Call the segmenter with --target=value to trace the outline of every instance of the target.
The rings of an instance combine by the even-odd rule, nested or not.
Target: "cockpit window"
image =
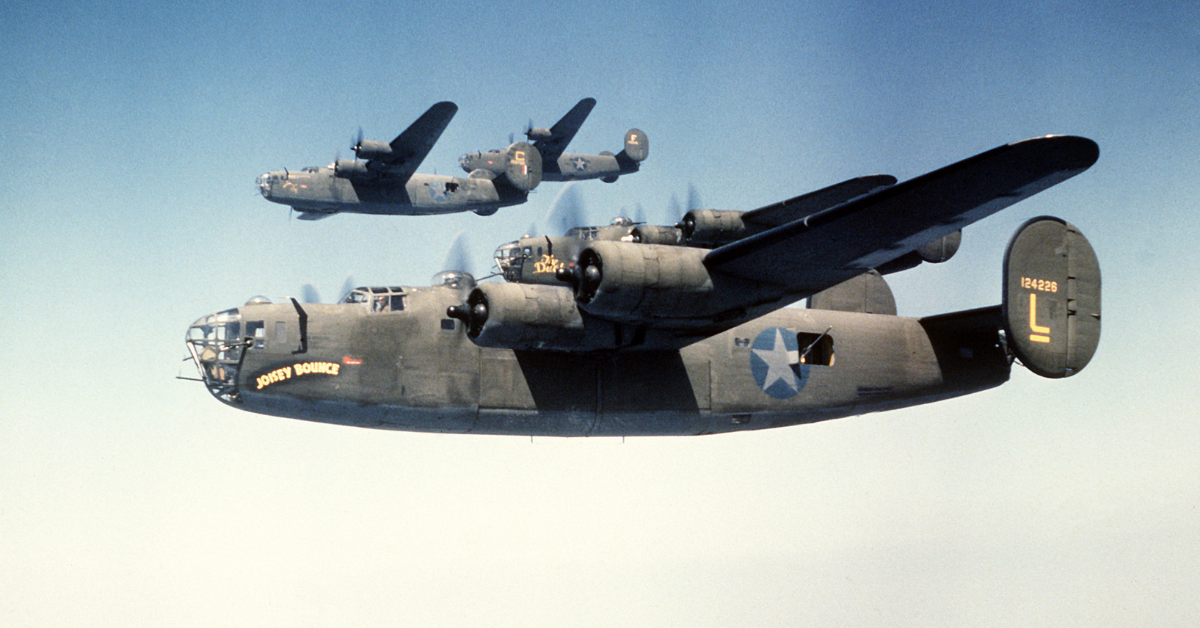
[[[383,312],[395,312],[404,311],[406,304],[406,296],[403,287],[360,287],[354,289],[341,299],[340,304],[365,304],[370,312],[378,313]]]
[[[367,288],[361,287],[353,290],[345,295],[340,302],[345,304],[364,303],[368,300]]]
[[[583,240],[594,240],[598,236],[599,230],[597,227],[576,227],[568,230],[565,236],[574,237]]]

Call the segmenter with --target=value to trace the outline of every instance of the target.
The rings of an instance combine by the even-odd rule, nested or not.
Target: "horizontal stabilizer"
[[[1095,252],[1085,236],[1072,225],[1058,218],[1042,217],[1026,222],[1014,236],[1005,254],[1003,305],[1006,333],[1011,351],[1030,370],[1045,377],[1056,378],[1067,377],[1083,369],[1095,353],[1100,335],[1100,269]]]

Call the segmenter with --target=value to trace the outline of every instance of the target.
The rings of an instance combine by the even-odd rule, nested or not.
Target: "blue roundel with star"
[[[788,399],[796,395],[803,388],[807,369],[800,364],[798,341],[795,333],[779,327],[771,327],[760,332],[751,345],[750,358],[750,369],[756,383],[763,392],[776,399]]]

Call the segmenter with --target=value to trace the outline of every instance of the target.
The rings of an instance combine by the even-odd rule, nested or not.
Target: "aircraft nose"
[[[238,376],[242,355],[249,343],[245,336],[239,311],[235,308],[200,318],[189,327],[185,340],[190,356],[209,392],[223,402],[234,403],[239,400]]]
[[[262,196],[269,199],[271,194],[270,185],[270,172],[257,177],[256,183]]]

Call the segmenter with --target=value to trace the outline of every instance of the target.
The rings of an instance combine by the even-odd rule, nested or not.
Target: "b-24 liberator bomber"
[[[355,426],[432,432],[569,436],[692,435],[780,427],[923,404],[997,387],[1008,379],[1014,359],[1045,378],[1064,378],[1082,370],[1094,355],[1100,336],[1100,269],[1094,250],[1079,229],[1056,217],[1034,218],[1018,228],[1003,259],[1001,304],[925,317],[900,317],[883,273],[952,255],[962,228],[1087,170],[1100,155],[1096,143],[1081,137],[1049,136],[1005,145],[902,183],[885,176],[860,178],[749,212],[694,211],[677,226],[609,225],[558,240],[582,243],[551,273],[510,273],[507,281],[479,281],[453,270],[439,274],[431,287],[382,286],[353,289],[337,304],[271,303],[263,298],[199,319],[187,330],[186,345],[210,394],[233,407],[264,414]],[[521,258],[540,261],[535,237]],[[556,260],[564,251],[550,252],[552,237],[541,254]],[[808,309],[783,307],[808,298]]]
[[[607,151],[594,155],[568,153],[564,152],[597,102],[592,98],[583,98],[550,129],[535,127],[530,123],[525,132],[526,137],[541,154],[543,169],[542,180],[555,182],[597,179],[610,183],[616,182],[620,176],[637,172],[649,153],[649,142],[645,133],[635,127],[625,133],[623,150],[615,155]],[[492,150],[466,154],[460,157],[460,164],[464,171],[471,172],[483,170],[499,174],[508,168],[510,158],[507,151]]]
[[[308,167],[298,171],[274,171],[262,175],[256,179],[260,192],[267,200],[291,206],[304,220],[317,220],[341,212],[399,215],[428,215],[470,211],[483,215],[493,215],[499,208],[524,203],[530,191],[537,187],[542,177],[542,157],[533,146],[524,142],[513,143],[502,153],[506,167],[492,170],[475,170],[467,178],[415,173],[457,111],[457,106],[450,102],[438,102],[389,143],[363,139],[360,132],[352,147],[356,159],[349,160],[337,159],[327,167]]]

